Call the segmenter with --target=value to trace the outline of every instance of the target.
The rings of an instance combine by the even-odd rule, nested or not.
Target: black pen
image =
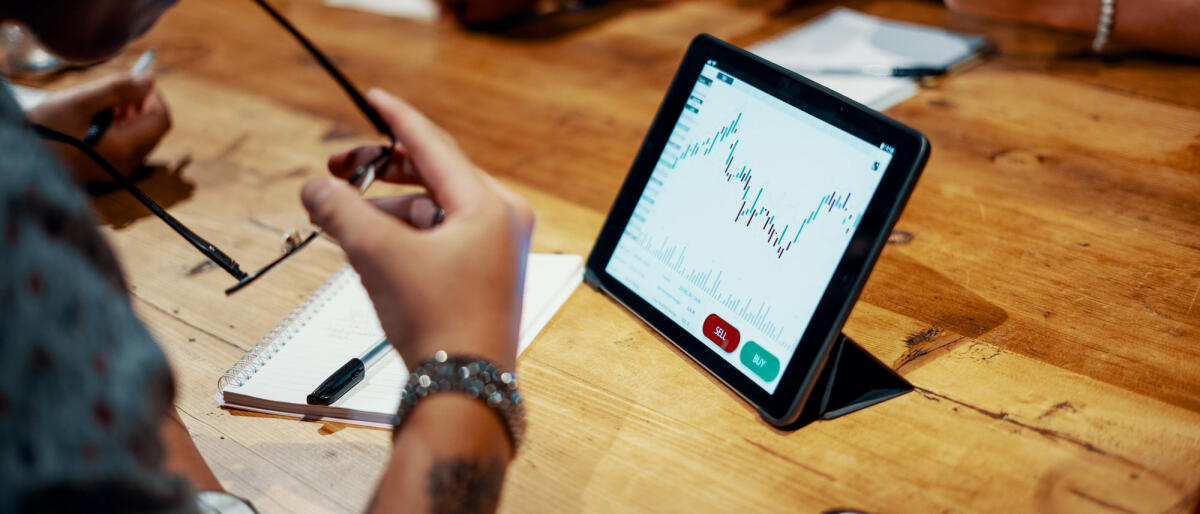
[[[329,405],[333,403],[364,379],[367,368],[379,360],[390,346],[389,341],[385,338],[363,352],[361,356],[351,359],[322,382],[312,393],[307,396],[307,404],[312,405]]]
[[[949,70],[947,67],[929,67],[923,66],[903,67],[881,66],[861,66],[859,67],[825,68],[802,68],[793,70],[803,75],[850,75],[884,77],[907,77],[914,78],[937,77],[947,74]]]
[[[94,115],[90,122],[88,129],[83,142],[93,147],[97,143],[114,120],[115,112],[113,108],[107,108]],[[132,75],[139,75],[145,72],[153,62],[155,55],[155,50],[151,49],[143,53],[131,69]]]

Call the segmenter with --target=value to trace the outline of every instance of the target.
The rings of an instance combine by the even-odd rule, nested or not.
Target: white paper
[[[581,256],[569,254],[530,254],[527,264],[527,273],[523,295],[523,309],[518,350],[518,355],[522,354],[581,282],[583,271],[583,260]]]
[[[48,97],[50,93],[44,90],[12,84],[5,81],[4,83],[17,102],[21,109],[27,111],[41,104]]]
[[[439,12],[437,4],[432,0],[325,0],[326,5],[337,7],[348,8],[390,16],[425,21],[430,21],[438,18]]]
[[[916,86],[913,80],[905,78],[812,73],[812,70],[866,67],[946,67],[978,53],[986,43],[982,37],[953,33],[936,28],[887,20],[839,7],[808,23],[750,48],[756,54],[783,67],[794,70],[823,85],[874,109],[883,110],[916,93]]]

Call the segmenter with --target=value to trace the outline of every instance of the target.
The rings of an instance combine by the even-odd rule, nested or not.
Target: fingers
[[[119,74],[86,84],[65,94],[71,96],[76,104],[86,112],[93,113],[99,112],[109,108],[118,109],[131,106],[140,106],[154,89],[154,77],[147,75],[141,75]]]
[[[148,96],[138,110],[130,112],[116,120],[108,131],[104,133],[98,144],[103,149],[110,149],[127,154],[140,160],[146,156],[158,143],[171,127],[171,120],[169,111],[161,95],[156,92]]]
[[[472,205],[484,191],[479,171],[461,151],[449,135],[413,107],[381,90],[373,89],[366,95],[369,102],[377,109],[408,153],[415,171],[436,202],[450,212]]]
[[[329,170],[336,176],[347,179],[353,175],[357,169],[369,163],[377,158],[381,150],[380,146],[363,146],[331,156],[328,163]],[[384,169],[375,171],[377,179],[400,184],[419,184],[421,180],[406,153],[398,144]]]
[[[369,199],[369,202],[377,208],[417,228],[430,228],[440,222],[440,209],[426,193],[412,193],[414,194]]]
[[[380,232],[391,226],[399,226],[383,211],[375,207],[362,197],[354,187],[343,181],[331,178],[312,180],[305,184],[301,192],[302,201],[313,223],[337,240],[351,258],[372,253],[372,244],[381,240]],[[388,231],[389,237],[394,237],[395,231]]]
[[[170,129],[171,121],[168,109],[160,94],[156,92],[148,96],[140,107],[132,109],[127,113],[119,114],[113,123],[95,145],[96,150],[118,168],[127,173],[131,172],[136,166],[142,163]]]

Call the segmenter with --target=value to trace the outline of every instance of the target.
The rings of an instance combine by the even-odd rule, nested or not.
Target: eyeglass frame
[[[323,232],[319,228],[296,243],[288,246],[280,256],[252,273],[246,273],[234,259],[184,225],[138,188],[132,181],[96,152],[91,146],[74,137],[38,124],[31,124],[38,137],[70,145],[94,161],[124,189],[199,251],[222,269],[239,281],[225,290],[226,297],[239,291],[307,246]],[[378,131],[389,139],[390,144],[382,147],[379,155],[356,169],[347,180],[363,193],[371,185],[379,172],[387,167],[396,147],[396,138],[380,114],[370,105],[359,91],[329,59],[285,18],[264,0],[253,0],[278,23],[286,29],[335,80]]]

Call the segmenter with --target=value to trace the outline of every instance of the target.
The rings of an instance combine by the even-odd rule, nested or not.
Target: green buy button
[[[740,354],[740,359],[743,365],[750,369],[765,381],[770,382],[778,375],[780,365],[779,360],[756,343],[752,341],[748,341],[743,348]]]

